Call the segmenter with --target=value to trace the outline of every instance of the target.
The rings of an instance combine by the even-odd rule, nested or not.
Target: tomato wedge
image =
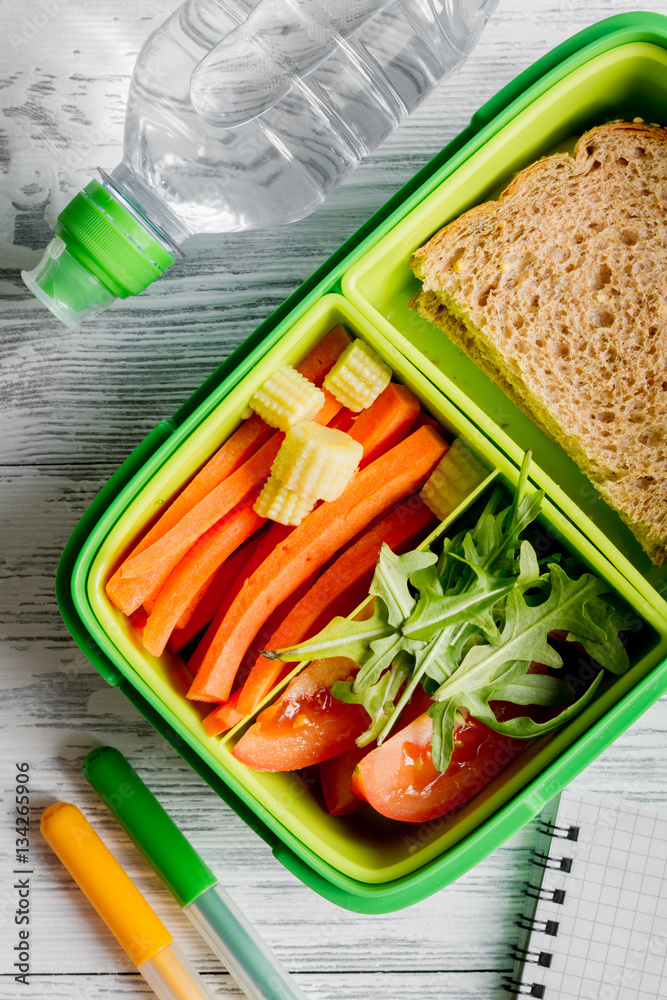
[[[323,762],[320,768],[320,779],[325,802],[329,813],[334,816],[347,815],[367,807],[368,803],[351,792],[350,785],[353,774],[359,762],[367,755],[374,744],[370,747],[359,747],[355,745],[350,748]]]
[[[377,811],[387,817],[401,821],[422,822],[436,818],[463,804],[475,795],[501,772],[505,766],[525,749],[527,743],[498,733],[462,711],[454,731],[454,752],[447,771],[438,772],[433,765],[431,752],[432,720],[425,713],[364,757],[357,766],[350,785],[351,793],[365,799]]]
[[[375,742],[364,747],[354,746],[340,754],[322,763],[320,770],[321,785],[327,808],[332,816],[346,815],[366,807],[369,803],[352,792],[350,785],[357,764],[377,746]],[[408,704],[403,710],[397,725],[399,730],[405,727],[428,709],[433,701],[419,684]]]
[[[338,657],[325,660],[313,661],[294,678],[277,701],[260,713],[255,722],[240,739],[232,752],[236,759],[258,771],[279,771],[303,768],[328,759],[354,746],[356,738],[362,734],[368,726],[369,718],[365,709],[358,705],[344,703],[332,695],[330,689],[334,681],[352,679],[358,670],[357,664],[348,658]]]

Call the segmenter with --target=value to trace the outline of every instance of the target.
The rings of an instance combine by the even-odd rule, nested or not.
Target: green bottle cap
[[[86,757],[83,767],[84,775],[159,877],[181,906],[186,906],[208,889],[217,883],[217,879],[122,754],[115,748],[106,746],[94,749]]]
[[[101,311],[116,299],[138,294],[163,273],[175,259],[141,222],[133,215],[97,180],[92,180],[63,210],[58,217],[55,234],[38,266],[30,272],[22,272],[23,279],[33,293],[70,327],[78,329],[82,320]]]

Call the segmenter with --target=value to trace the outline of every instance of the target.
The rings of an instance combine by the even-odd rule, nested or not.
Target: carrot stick
[[[184,627],[189,620],[184,612],[175,629],[169,644],[172,651],[178,651],[206,625],[215,617],[219,621],[246,578],[266,557],[272,549],[292,531],[293,527],[273,522],[265,532],[260,533],[257,538],[252,540],[244,547],[243,557],[229,567],[226,586],[218,588],[219,597],[215,591],[196,617],[192,627]],[[340,405],[327,393],[327,401],[318,416],[324,421],[330,412]],[[183,637],[175,634],[183,628]]]
[[[256,450],[276,431],[254,412],[224,443],[192,481],[177,497],[158,522],[139,543],[132,555],[144,549],[168,530],[204,496],[245,462],[252,452]],[[342,326],[338,326],[324,337],[295,369],[319,387],[341,353],[353,339]]]
[[[213,491],[176,526],[155,544],[165,547],[165,559],[155,568],[149,568],[146,575],[152,581],[159,568],[164,581],[150,614],[144,636],[144,646],[155,655],[161,655],[178,620],[202,588],[229,555],[265,522],[265,518],[246,508],[255,501],[258,493],[256,489],[229,513],[224,508],[245,492],[242,476],[247,476],[249,482],[261,483],[269,472],[276,450],[272,450],[272,441],[282,442],[284,434],[276,434],[239,470]],[[331,411],[339,409],[341,405],[331,396],[318,415],[326,418]],[[150,552],[144,552],[137,557],[144,560],[150,556]]]
[[[437,522],[437,518],[416,495],[402,504],[368,530],[362,536],[331,564],[284,619],[268,641],[266,648],[277,649],[293,646],[317,633],[316,623],[323,617],[326,621],[338,614],[349,614],[367,594],[382,543],[386,543],[395,553],[400,554],[414,547]],[[279,660],[271,661],[260,655],[255,662],[243,687],[238,709],[249,716],[265,695],[294,664],[285,665]]]
[[[180,559],[199,537],[239,503],[250,492],[265,480],[284,436],[277,432],[239,469],[216,487],[164,535],[145,550],[125,561],[116,573],[115,596],[123,611],[128,614],[147,599],[156,594]]]
[[[143,575],[167,562],[173,567],[183,553],[213,524],[253,489],[264,482],[270,473],[270,469],[284,439],[284,433],[278,431],[253,455],[238,469],[209,493],[172,528],[144,551],[127,559],[121,568],[121,575],[129,578]],[[342,406],[328,391],[324,404],[314,419],[319,423],[327,423]]]
[[[422,410],[416,419],[412,429],[415,430],[422,426],[430,426],[436,429],[440,426],[437,421]]]
[[[233,582],[245,564],[247,557],[247,550],[254,540],[253,535],[250,540],[231,555],[207,583],[203,594],[199,592],[182,615],[172,633],[168,645],[172,652],[178,652],[185,646],[211,621]]]
[[[266,479],[284,437],[283,432],[276,432],[251,458],[207,495],[172,528],[164,535],[141,553],[127,560],[121,569],[121,575],[130,578],[142,576],[168,563],[170,570],[198,538]]]
[[[414,410],[420,406],[413,394],[401,386],[401,392],[393,394],[394,386],[388,395],[381,394],[365,412],[367,416],[358,428],[354,438],[364,447],[364,459],[368,445],[376,451],[387,450],[391,446],[383,441],[384,435],[393,445],[401,426],[406,432],[414,417]],[[243,584],[277,546],[281,545],[294,528],[276,523],[257,539],[249,551],[247,564],[229,589],[214,618],[189,662],[191,672],[196,673],[228,610]],[[329,422],[329,426],[336,424],[341,414],[351,413],[343,409]],[[396,413],[387,405],[389,400],[394,402]],[[277,618],[277,625],[282,620],[283,616]],[[273,628],[265,638],[270,638]]]
[[[121,576],[122,565],[116,572],[107,585],[106,592],[113,604],[129,616],[146,601],[149,606],[154,606],[154,602],[167,574],[159,567],[142,577],[126,578]]]
[[[279,624],[306,594],[314,582],[317,574],[314,574],[305,581],[271,614],[250,645],[247,655],[236,676],[235,683],[237,683],[246,666],[246,661],[254,662],[261,648],[267,646],[267,640],[276,630]],[[231,694],[229,700],[218,706],[202,721],[207,735],[217,735],[232,727],[245,717],[246,713],[240,710],[239,703],[247,676]],[[285,665],[281,664],[284,668],[284,676],[293,668],[294,664]],[[196,663],[193,670],[192,659],[188,665],[192,674],[196,674]]]
[[[155,656],[160,656],[179,617],[201,585],[201,580],[208,580],[232,553],[255,531],[264,523],[265,519],[256,513],[252,506],[258,494],[255,490],[237,507],[207,530],[188,551],[171,572],[159,593],[155,606],[146,623],[143,635],[143,643],[146,649]]]
[[[201,534],[206,530],[247,492],[264,481],[269,474],[272,463],[284,437],[281,431],[276,433],[239,469],[206,496],[168,532],[145,550],[135,556],[130,556],[115,574],[114,602],[128,615],[148,598],[155,597],[169,574],[180,558]],[[325,390],[325,403],[313,420],[326,424],[340,410],[341,404]]]
[[[342,404],[326,389],[321,389],[325,397],[325,402],[320,410],[313,418],[314,422],[324,425],[328,425],[335,417],[342,408]]]
[[[247,551],[246,559],[223,597],[210,621],[207,629],[187,664],[194,676],[197,671],[226,614],[248,577],[257,569],[273,550],[280,543],[293,531],[295,527],[271,522],[266,531],[262,532],[244,547]]]
[[[390,382],[369,408],[360,413],[347,433],[355,440],[364,444],[364,454],[360,465],[361,469],[376,459],[378,455],[392,447],[406,435],[420,411],[420,405],[418,399],[406,386]]]
[[[194,596],[182,612],[178,619],[174,628],[181,630],[187,625],[196,609],[200,604],[215,581],[221,569],[221,566],[216,571],[211,574],[199,588]],[[224,578],[224,574],[221,574],[221,578]]]
[[[295,366],[297,371],[316,385],[321,386],[326,376],[341,354],[354,339],[342,325],[338,325],[326,334],[300,363]]]
[[[151,613],[155,605],[157,598],[157,590],[155,593],[145,598],[142,606],[147,616]]]
[[[232,694],[228,701],[223,704],[218,706],[204,718],[203,723],[204,730],[207,736],[215,736],[231,728],[244,718],[245,714],[238,709],[238,701],[242,689],[240,688]]]
[[[337,549],[365,527],[379,513],[414,492],[436,465],[448,447],[437,432],[425,427],[411,435],[355,475],[341,496],[335,501],[322,503],[295,528],[282,545],[276,548],[244,584],[223,620],[213,641],[209,647],[188,693],[191,699],[223,702],[228,699],[236,672],[252,638],[271,613],[301,582],[324,565]]]
[[[167,533],[172,528],[213,489],[236,470],[276,432],[256,414],[252,414],[225,442],[196,476],[174,500],[160,518],[134,548],[125,562],[142,552]],[[342,326],[337,326],[325,336],[297,367],[298,372],[320,387],[326,375],[342,352],[353,339]],[[129,615],[141,605],[141,600],[137,603],[137,587],[128,584],[128,578],[122,575],[122,565],[113,575],[107,584],[106,592],[113,604]],[[158,578],[153,582],[152,597],[163,581]],[[151,593],[144,587],[143,592],[145,596]]]
[[[112,603],[128,614],[137,607],[135,588],[127,585],[127,578],[123,573],[123,568],[130,559],[134,558],[165,535],[214,488],[246,462],[251,455],[275,434],[275,430],[263,421],[257,414],[253,414],[231,436],[214,455],[207,464],[174,500],[161,517],[140,541],[107,583],[106,592]],[[161,586],[158,578],[155,586]]]
[[[143,607],[140,607],[130,615],[130,621],[134,629],[141,635],[145,626],[147,619],[147,613]]]
[[[357,430],[355,437],[364,448],[364,459],[368,446],[373,447],[375,451],[388,450],[389,445],[384,442],[384,434],[393,443],[402,426],[406,432],[414,417],[415,408],[419,408],[418,402],[412,393],[401,386],[401,392],[392,395],[393,389],[383,399],[379,397],[365,412],[366,416]],[[197,672],[228,610],[244,583],[276,547],[280,545],[295,528],[274,523],[268,531],[259,537],[250,550],[247,564],[237,580],[232,584],[209,627],[190,660],[189,666],[193,674]],[[278,614],[273,624],[277,626],[291,608],[287,607],[283,615]],[[396,413],[387,405],[388,397],[395,402]],[[344,408],[330,421],[329,425],[335,424],[341,413],[346,413]],[[268,640],[274,630],[273,628],[265,634]]]
[[[266,530],[254,540],[254,544],[249,545],[244,565],[240,567],[236,578],[231,582],[229,590],[225,597],[225,607],[221,609],[224,614],[239,592],[245,581],[264,561],[277,545],[281,544],[289,535],[294,530],[294,526],[270,521]]]
[[[390,383],[391,392],[384,391],[378,398],[364,413],[368,415],[359,425],[353,435],[350,430],[354,419],[344,420],[347,425],[348,433],[363,446],[364,450],[361,467],[367,464],[367,452],[372,449],[375,457],[394,446],[402,436],[406,434],[414,418],[414,413],[419,411],[419,403],[415,396],[403,386],[399,386]],[[275,547],[283,542],[286,537],[293,531],[293,527],[276,523],[271,525],[267,532],[257,539],[254,548],[250,550],[244,577],[239,579],[231,586],[229,594],[232,599],[236,596],[244,578],[250,576]],[[339,417],[350,418],[356,417],[347,408],[343,408],[328,422],[328,426],[341,428],[339,424]]]
[[[354,424],[357,414],[345,407],[344,407],[329,424],[330,427],[343,431],[344,433],[348,433]]]

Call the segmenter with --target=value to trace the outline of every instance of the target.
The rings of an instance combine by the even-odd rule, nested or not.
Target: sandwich
[[[553,154],[530,165],[516,176],[498,200],[482,203],[447,225],[415,253],[410,264],[423,286],[410,305],[461,347],[504,392],[570,455],[629,526],[656,566],[667,556],[667,129],[638,120],[610,122],[584,133],[572,154]]]

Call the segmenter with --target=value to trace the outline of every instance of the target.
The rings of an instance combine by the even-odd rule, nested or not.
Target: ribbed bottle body
[[[456,69],[471,51],[496,0],[343,0],[319,4],[311,0],[188,0],[148,38],[138,57],[130,89],[126,119],[124,160],[111,175],[119,190],[177,242],[196,232],[231,232],[268,227],[302,218],[317,208],[342,179],[408,115],[444,76]]]

